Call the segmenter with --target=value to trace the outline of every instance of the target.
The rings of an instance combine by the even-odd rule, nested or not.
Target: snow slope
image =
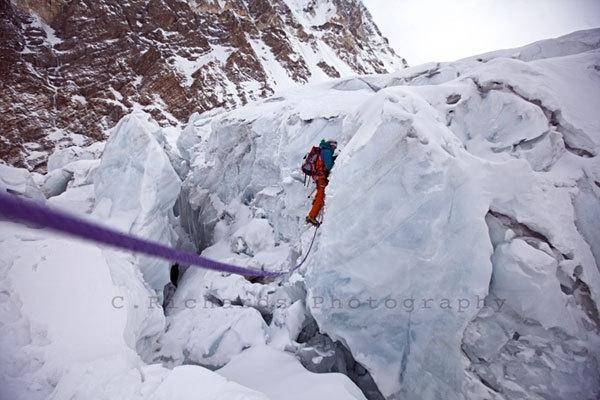
[[[340,152],[328,186],[324,221],[306,265],[278,280],[258,281],[181,266],[177,288],[167,281],[169,264],[56,237],[46,232],[0,222],[2,293],[2,388],[18,398],[114,397],[141,398],[191,397],[226,398],[511,399],[594,399],[600,395],[600,314],[600,239],[596,230],[600,219],[600,116],[600,29],[534,45],[443,64],[428,64],[389,74],[343,79],[291,90],[233,111],[216,110],[192,116],[172,148],[163,131],[141,111],[127,116],[113,132],[99,161],[96,148],[62,151],[51,158],[52,171],[44,177],[0,165],[1,187],[20,195],[69,209],[122,230],[171,245],[202,250],[203,255],[242,266],[287,272],[305,255],[314,231],[303,223],[311,201],[299,168],[303,155],[322,138],[337,138]],[[250,389],[226,381],[203,366]],[[72,261],[76,252],[85,263]]]

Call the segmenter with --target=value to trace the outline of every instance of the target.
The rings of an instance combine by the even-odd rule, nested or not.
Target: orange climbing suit
[[[316,219],[324,205],[325,199],[325,189],[328,184],[328,179],[326,173],[321,175],[317,175],[313,177],[315,181],[317,188],[315,197],[313,203],[312,207],[308,215],[311,217]]]

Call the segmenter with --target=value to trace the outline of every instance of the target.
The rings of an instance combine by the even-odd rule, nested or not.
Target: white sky
[[[450,61],[491,51],[522,46],[538,40],[556,37],[579,30],[600,27],[600,0],[362,0],[371,13],[377,25],[397,54],[405,58],[411,66],[422,64],[427,62]]]

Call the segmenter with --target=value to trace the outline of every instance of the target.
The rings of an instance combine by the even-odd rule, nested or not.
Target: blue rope
[[[302,262],[287,272],[279,272],[249,269],[228,264],[205,258],[196,254],[165,246],[161,244],[132,236],[96,224],[74,216],[59,210],[53,209],[28,201],[18,199],[14,196],[8,195],[0,191],[0,214],[12,221],[46,228],[72,236],[117,248],[145,254],[168,260],[178,262],[184,265],[191,265],[212,270],[253,277],[268,277],[281,276],[294,271],[304,264],[309,254],[316,236],[316,230],[308,250]]]

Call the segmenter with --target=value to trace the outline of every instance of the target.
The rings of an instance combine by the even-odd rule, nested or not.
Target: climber
[[[317,217],[324,205],[325,195],[325,189],[329,182],[328,179],[329,174],[334,165],[335,160],[337,156],[334,153],[337,147],[337,140],[331,139],[327,141],[322,140],[319,147],[314,146],[312,151],[307,155],[303,171],[312,177],[316,184],[316,194],[311,209],[305,221],[315,226],[320,226]],[[313,166],[306,166],[309,162]],[[314,152],[315,157],[311,157]]]

